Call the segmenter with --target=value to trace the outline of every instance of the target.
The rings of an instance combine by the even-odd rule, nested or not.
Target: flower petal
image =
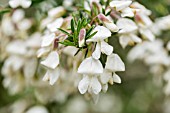
[[[55,33],[51,33],[53,34],[50,34],[43,36],[43,41],[42,39],[41,47],[46,47],[51,45],[55,39]]]
[[[20,4],[20,0],[10,0],[9,3],[10,7],[15,8],[17,8]]]
[[[128,7],[132,2],[133,1],[115,1],[117,0],[110,2],[110,6],[114,8],[118,11],[119,11]]]
[[[132,9],[128,7],[126,8],[121,11],[121,16],[124,17],[134,17],[134,14]]]
[[[103,67],[100,61],[95,59],[91,57],[87,58],[84,60],[83,61],[80,65],[78,69],[78,73],[85,74],[99,74],[103,73]]]
[[[88,88],[90,81],[89,77],[85,75],[81,81],[79,82],[78,87],[80,93],[83,94],[88,90]]]
[[[29,8],[30,7],[32,3],[31,0],[21,0],[21,4],[20,5],[24,8]]]
[[[50,53],[45,60],[41,62],[41,64],[49,68],[54,69],[58,66],[59,62],[59,56],[57,52],[55,51],[54,51]]]
[[[113,75],[113,81],[116,83],[121,83],[121,79],[115,72]]]
[[[98,93],[99,95],[99,91],[100,92],[102,88],[100,83],[97,78],[98,77],[93,77],[91,81],[91,86],[93,93],[97,95]]]
[[[111,33],[110,30],[103,26],[96,26],[93,30],[92,33],[93,33],[97,31],[97,33],[90,39],[89,40],[97,41],[96,42],[101,40],[103,40],[111,36]],[[87,41],[89,41],[87,40]]]
[[[113,47],[104,41],[101,41],[101,52],[107,54],[105,55],[110,55],[113,51]]]
[[[100,42],[97,42],[95,50],[92,54],[92,57],[96,59],[99,59],[101,55],[101,47],[99,46],[101,46]]]
[[[116,54],[112,54],[107,57],[106,66],[105,68],[113,72],[120,71],[125,71],[125,66],[123,62],[120,57]]]
[[[62,18],[57,18],[55,21],[47,25],[47,27],[51,32],[55,32],[59,30],[56,28],[60,28],[62,26],[64,19]]]
[[[111,78],[112,76],[112,72],[108,71],[109,70],[104,70],[104,72],[100,75],[100,79],[102,84],[107,84]]]

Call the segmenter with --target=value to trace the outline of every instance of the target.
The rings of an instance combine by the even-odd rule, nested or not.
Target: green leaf
[[[10,9],[4,9],[0,10],[0,15],[2,15],[11,11]]]
[[[72,35],[66,31],[60,28],[57,29],[59,30],[65,34],[71,37],[72,37]]]
[[[64,45],[67,46],[74,46],[74,43],[69,41],[70,40],[66,40],[63,42],[59,42],[59,43]]]
[[[93,26],[87,31],[86,36],[87,37],[88,37],[93,29],[94,29],[95,26]]]
[[[85,38],[88,39],[89,39],[95,35],[98,31],[95,32],[90,35]]]
[[[75,28],[74,23],[75,23],[73,19],[71,21],[71,29],[74,34]]]

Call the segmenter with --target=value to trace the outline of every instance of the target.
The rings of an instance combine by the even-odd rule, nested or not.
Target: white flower
[[[31,6],[32,2],[31,0],[10,0],[9,3],[10,7],[15,8],[16,8],[20,6],[24,8],[29,8]]]
[[[98,26],[94,28],[93,32],[97,32],[96,31],[98,32],[91,38],[86,41],[89,42],[97,42],[95,50],[92,55],[94,57],[92,58],[98,59],[100,58],[101,52],[107,54],[105,55],[110,55],[113,51],[113,47],[104,41],[104,39],[105,39],[111,36],[111,34],[110,30],[102,26]]]
[[[125,66],[123,62],[120,57],[116,54],[113,53],[107,57],[107,59],[105,69],[110,70],[112,72],[121,71],[125,71]]]
[[[125,48],[129,43],[129,45],[133,45],[135,43],[139,43],[143,41],[134,33],[136,32],[138,28],[137,26],[132,20],[124,18],[122,18],[118,20],[117,23],[118,28],[119,26],[120,31],[118,33],[120,34],[119,41],[122,47]]]
[[[98,17],[103,23],[107,28],[113,32],[117,32],[119,30],[117,26],[112,22],[104,15],[103,14],[99,14]]]
[[[119,1],[115,0],[115,1],[110,2],[110,7],[114,8],[116,11],[120,12],[122,17],[133,17],[134,15],[133,10],[129,7],[132,2],[133,1]]]
[[[80,65],[78,69],[78,73],[79,73],[84,75],[82,80],[79,83],[78,88],[81,94],[84,94],[88,89],[88,93],[92,94],[96,94],[97,95],[101,90],[101,85],[99,81],[98,80],[97,76],[102,73],[103,73],[103,67],[100,61],[95,59],[91,57],[87,58],[80,64]]]
[[[43,78],[43,81],[49,81],[50,86],[51,85],[55,85],[53,84],[58,80],[60,73],[59,68],[55,68],[57,69],[48,69],[46,73]]]
[[[48,11],[48,16],[54,18],[54,17],[57,18],[63,16],[65,14],[65,10],[64,7],[60,6],[55,8],[54,8]]]
[[[97,93],[98,95],[102,88],[101,85],[96,76],[92,76],[92,77],[86,75],[85,74],[83,78],[80,82],[79,81],[78,88],[81,94],[83,94],[87,92],[87,90],[90,94],[94,94],[93,93],[97,95]]]
[[[43,39],[42,40],[41,47],[45,47],[49,46],[54,42],[55,38],[55,33],[51,33],[53,34],[47,34],[42,37]]]
[[[59,30],[56,28],[60,28],[62,25],[64,21],[64,19],[62,18],[58,18],[53,22],[48,24],[47,27],[51,32],[55,32]]]
[[[50,52],[50,53],[44,61],[41,61],[41,64],[47,67],[47,68],[54,69],[58,66],[59,62],[59,56],[57,52],[55,51],[54,51]]]
[[[25,112],[28,113],[49,113],[47,109],[45,107],[41,106],[34,106],[30,108]]]
[[[19,22],[25,17],[25,13],[24,10],[20,9],[18,9],[15,11],[14,12],[12,15],[12,20],[14,23],[18,23]]]
[[[103,67],[100,61],[96,59],[92,58],[94,57],[91,57],[87,58],[84,60],[83,61],[80,65],[78,69],[78,73],[83,74],[88,74],[92,75],[95,74],[99,74],[103,73]]]

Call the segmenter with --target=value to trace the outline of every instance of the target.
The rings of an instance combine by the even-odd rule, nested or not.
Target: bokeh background
[[[126,65],[126,72],[117,73],[122,77],[122,84],[114,85],[109,87],[109,91],[105,94],[103,93],[100,98],[99,102],[95,105],[91,102],[86,100],[81,94],[77,93],[70,95],[65,102],[52,102],[44,105],[49,109],[49,113],[170,113],[170,111],[166,110],[170,104],[170,98],[163,93],[164,88],[164,84],[166,84],[162,79],[162,77],[154,75],[150,73],[148,67],[141,61],[137,61],[133,63],[129,63],[127,60],[127,54],[131,47],[127,47],[126,49],[122,49],[119,44],[117,38],[114,38],[111,44],[115,47],[114,51],[119,54],[121,58],[122,58]],[[10,95],[7,90],[3,87],[2,83],[3,77],[0,72],[0,113],[8,113],[8,107],[19,99],[28,97],[33,94],[32,90],[26,90],[19,94],[14,95]],[[153,19],[164,16],[170,14],[170,0],[136,0],[141,3],[145,6],[152,11],[151,19]],[[162,35],[156,38],[162,38],[166,43],[170,38],[170,31],[164,31]],[[62,4],[62,0],[47,0],[49,4],[56,6]],[[7,5],[7,0],[0,0],[0,6],[1,8]],[[44,0],[33,0],[33,5],[37,6]],[[0,63],[0,71],[4,62],[2,60]],[[30,9],[30,11],[34,11],[34,9]],[[32,12],[27,16],[32,15]],[[38,11],[34,13],[39,13]]]

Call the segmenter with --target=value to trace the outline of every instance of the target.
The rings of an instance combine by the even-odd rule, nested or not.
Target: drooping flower
[[[100,58],[101,52],[107,54],[105,55],[110,55],[113,51],[113,47],[103,40],[106,39],[111,36],[111,34],[110,30],[102,26],[98,26],[94,28],[93,32],[97,32],[96,31],[98,32],[91,38],[86,41],[89,42],[97,42],[95,50],[92,55],[94,57],[92,58],[98,59]]]

